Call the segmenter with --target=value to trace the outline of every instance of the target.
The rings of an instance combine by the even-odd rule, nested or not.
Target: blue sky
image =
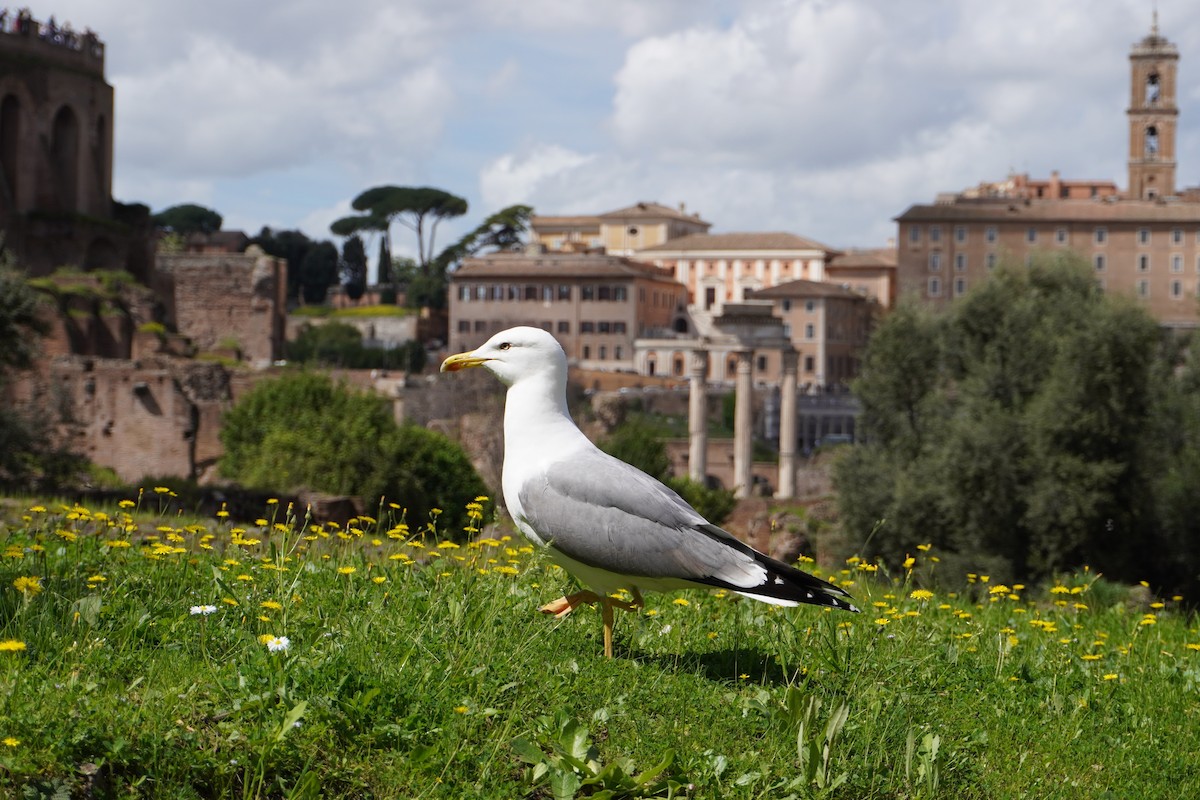
[[[909,205],[1015,171],[1125,181],[1128,51],[1150,29],[1152,0],[606,0],[357,0],[242,3],[235,0],[63,0],[31,9],[36,16],[93,28],[107,44],[107,78],[116,90],[114,196],[158,209],[188,201],[220,211],[227,229],[300,228],[313,238],[332,238],[327,229],[360,190],[379,184],[434,185],[468,198],[469,215],[440,232],[444,243],[500,207],[523,201],[544,214],[603,212],[644,200],[685,205],[723,231],[791,231],[837,247],[878,247],[895,234],[892,219]],[[1200,185],[1200,36],[1190,0],[1158,0],[1161,32],[1181,48],[1179,184]],[[398,251],[409,244],[397,228]]]

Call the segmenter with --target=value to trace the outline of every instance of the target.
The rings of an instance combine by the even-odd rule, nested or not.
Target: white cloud
[[[546,191],[546,187],[566,184],[585,167],[595,163],[595,156],[578,153],[557,145],[538,145],[519,155],[507,154],[498,157],[482,169],[480,175],[480,191],[484,205],[490,209],[499,209],[515,204],[528,202],[530,198]],[[541,209],[541,213],[557,213],[547,208]]]

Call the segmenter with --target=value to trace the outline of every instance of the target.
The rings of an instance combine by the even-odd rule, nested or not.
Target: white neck
[[[506,395],[504,422],[505,434],[505,462],[517,456],[519,450],[522,459],[542,461],[537,456],[558,456],[564,449],[587,441],[570,417],[566,402],[566,386],[565,375],[549,374],[536,374],[525,377],[510,387]]]

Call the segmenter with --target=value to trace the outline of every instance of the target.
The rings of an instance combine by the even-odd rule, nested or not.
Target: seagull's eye
[[[505,342],[498,345],[498,349],[502,351],[508,351],[512,346],[509,342]]]

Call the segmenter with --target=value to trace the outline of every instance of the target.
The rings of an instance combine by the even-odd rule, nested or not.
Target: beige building
[[[571,363],[583,369],[634,370],[634,339],[656,330],[668,329],[687,306],[686,290],[661,269],[623,257],[593,253],[540,253],[503,252],[467,259],[452,275],[449,295],[450,351],[461,352],[477,347],[497,332],[518,325],[536,326],[553,333],[563,346]]]
[[[797,280],[758,291],[753,294],[753,300],[770,300],[774,306],[774,314],[783,320],[785,332],[799,356],[797,367],[797,379],[803,391],[816,391],[837,387],[846,388],[859,371],[859,356],[866,344],[881,306],[857,291],[831,283]],[[771,377],[769,372],[769,380],[777,380],[780,372]]]
[[[1071,249],[1091,262],[1097,281],[1106,291],[1133,296],[1155,317],[1169,327],[1196,327],[1200,276],[1200,190],[1176,191],[1176,72],[1179,55],[1175,46],[1159,35],[1156,28],[1133,47],[1130,57],[1131,91],[1127,118],[1129,142],[1128,190],[1118,195],[1113,184],[1100,181],[1065,182],[1054,173],[1048,182],[1031,181],[1025,176],[1014,176],[1005,184],[985,184],[978,190],[941,198],[933,204],[912,206],[898,217],[898,270],[900,289],[937,305],[949,302],[984,280],[1002,259],[1028,263],[1040,253]]]
[[[789,233],[774,232],[758,233],[735,233],[718,234],[696,233],[641,249],[637,257],[672,271],[678,281],[687,287],[694,304],[702,311],[720,314],[723,304],[742,302],[753,291],[793,280],[826,281],[826,268],[837,252],[831,248],[807,238]]]
[[[682,203],[675,209],[653,202],[640,202],[632,206],[597,215],[561,216],[535,216],[529,221],[533,242],[552,252],[601,252],[615,255],[632,256],[637,251],[692,234],[707,232],[711,224],[701,219],[698,213],[688,214]]]

